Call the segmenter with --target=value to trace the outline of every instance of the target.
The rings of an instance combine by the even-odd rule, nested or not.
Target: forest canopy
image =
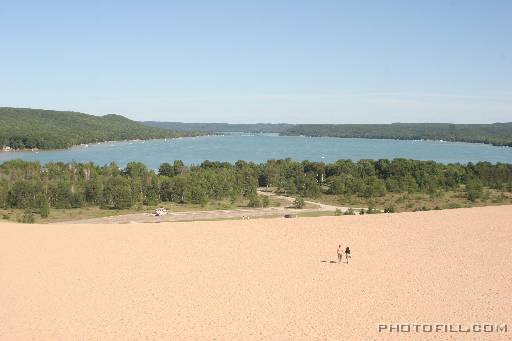
[[[476,200],[482,193],[483,187],[512,192],[512,164],[481,162],[474,164],[443,164],[434,162],[403,159],[361,160],[356,162],[345,160],[329,163],[304,161],[300,162],[289,159],[268,161],[260,164],[238,160],[235,164],[225,162],[205,161],[198,165],[187,166],[179,160],[161,165],[158,171],[150,170],[143,163],[131,162],[123,169],[114,164],[100,166],[90,163],[50,163],[43,165],[37,162],[14,160],[0,164],[0,208],[44,209],[53,208],[75,208],[87,206],[98,206],[111,209],[123,209],[145,205],[155,205],[162,202],[205,204],[213,200],[228,200],[235,201],[241,198],[250,200],[256,196],[258,187],[273,187],[280,193],[288,195],[314,198],[323,193],[346,196],[351,195],[367,198],[381,197],[388,193],[433,193],[452,190],[464,186],[469,200]]]
[[[0,111],[0,151],[3,145],[15,149],[59,149],[68,148],[74,145],[88,143],[119,140],[169,138],[185,136],[199,135],[195,132],[180,132],[150,127],[118,115],[95,116],[76,112],[33,109],[13,108],[2,107]]]

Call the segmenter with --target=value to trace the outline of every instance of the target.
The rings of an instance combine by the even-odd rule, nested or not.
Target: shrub
[[[50,210],[49,205],[45,205],[40,208],[40,214],[41,218],[47,218],[49,216]]]
[[[40,213],[41,218],[46,218],[48,217],[50,213],[50,209],[49,204],[46,198],[47,197],[43,197],[41,204],[40,210],[39,214]]]
[[[432,190],[428,192],[430,199],[440,198],[444,196],[445,194],[446,193],[442,190],[438,190],[440,189],[436,190]]]
[[[249,201],[247,205],[248,207],[259,208],[257,207],[262,207],[262,203],[258,195],[252,195],[249,197]]]
[[[35,222],[35,219],[33,214],[31,210],[27,208],[24,212],[21,218],[21,222],[30,224]]]
[[[341,214],[341,210],[338,208],[336,208],[334,212],[334,216],[340,216]]]
[[[496,197],[493,201],[493,203],[502,203],[506,201],[507,197],[502,193],[500,193],[500,195]]]
[[[270,203],[270,198],[267,196],[263,196],[262,200],[261,201],[262,207],[269,207]]]
[[[461,205],[458,203],[452,202],[448,204],[448,208],[450,209],[461,208]]]
[[[384,210],[384,213],[394,213],[395,211],[395,210],[393,206],[388,206],[390,207],[386,207]]]
[[[467,199],[473,202],[474,202],[478,199],[482,198],[484,195],[482,187],[482,184],[477,180],[470,180],[466,185],[466,193]]]
[[[297,209],[301,209],[304,208],[305,204],[305,202],[303,198],[302,197],[297,197],[294,201],[293,203],[293,207]]]

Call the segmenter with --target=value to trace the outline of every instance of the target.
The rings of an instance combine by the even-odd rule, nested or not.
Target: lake
[[[72,162],[92,162],[101,165],[115,161],[119,166],[124,166],[131,161],[139,161],[156,170],[161,163],[181,159],[187,164],[198,164],[205,160],[234,162],[238,160],[261,162],[270,159],[280,159],[289,157],[296,160],[306,160],[332,162],[341,159],[378,159],[409,158],[421,160],[432,160],[444,163],[462,163],[482,161],[512,163],[512,147],[498,147],[481,144],[458,143],[435,141],[407,141],[375,139],[281,136],[274,134],[235,134],[161,140],[112,142],[82,146],[77,146],[67,150],[46,151],[0,152],[0,162],[12,159],[37,160],[43,163],[53,161]]]

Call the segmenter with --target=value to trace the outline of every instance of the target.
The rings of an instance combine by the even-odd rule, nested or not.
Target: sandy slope
[[[309,340],[322,339],[345,340],[398,339],[512,339],[512,206],[493,207],[382,215],[238,221],[116,225],[26,225],[0,224],[0,340],[157,340],[236,339]],[[432,333],[404,334],[377,333],[377,324],[398,322],[459,323],[469,324],[485,322],[508,323],[508,332],[488,334]],[[353,257],[351,264],[333,264],[338,243],[352,247]]]

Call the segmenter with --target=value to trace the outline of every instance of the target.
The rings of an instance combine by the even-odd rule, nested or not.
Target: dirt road
[[[291,205],[284,207],[249,208],[226,210],[195,211],[169,212],[167,215],[158,217],[150,213],[138,213],[105,217],[62,222],[66,224],[99,224],[110,223],[119,224],[142,223],[155,223],[179,221],[221,220],[238,219],[245,219],[261,217],[275,217],[287,215],[296,215],[300,213],[317,212],[334,212],[337,208],[344,212],[349,208],[347,207],[328,205],[311,201],[304,201],[310,207],[302,209],[294,209],[291,206],[295,198],[273,194],[272,192],[258,191],[258,194],[272,197],[289,203]]]
[[[337,209],[341,210],[341,212],[346,212],[349,208],[350,207],[340,206],[335,206],[321,203],[317,202],[311,201],[306,200],[305,203],[308,204],[317,206],[317,208],[315,208],[315,211],[330,211],[334,212]],[[278,195],[273,192],[258,190],[258,194],[268,196],[279,199],[284,200],[290,203],[290,205],[294,203],[295,198],[286,196]],[[355,208],[355,210],[360,210],[363,208]]]

